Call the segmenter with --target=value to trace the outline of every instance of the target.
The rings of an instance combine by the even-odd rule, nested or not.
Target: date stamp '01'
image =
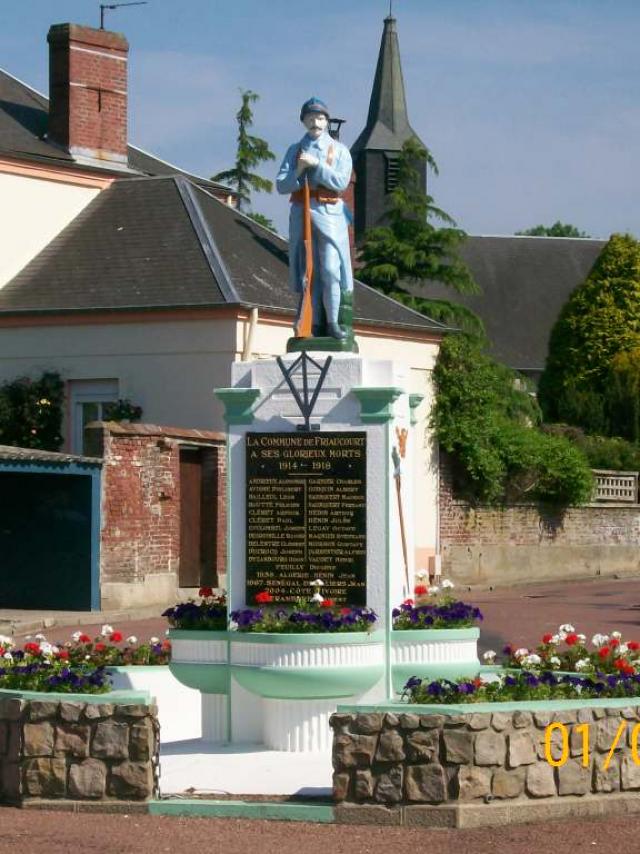
[[[555,722],[548,725],[545,729],[545,758],[549,765],[556,767],[562,767],[568,760],[570,753],[570,743],[569,729],[562,722]],[[583,723],[573,727],[573,732],[581,736],[581,749],[582,763],[583,767],[589,767],[591,758],[590,741],[590,723]],[[627,729],[628,720],[621,720],[610,746],[609,750],[603,765],[603,771],[608,769],[615,751]],[[633,727],[630,740],[631,755],[634,763],[640,765],[639,741],[640,737],[640,722]],[[552,744],[553,735],[556,731],[560,733],[559,744]],[[560,754],[558,758],[554,757],[552,751],[554,747],[560,749]]]

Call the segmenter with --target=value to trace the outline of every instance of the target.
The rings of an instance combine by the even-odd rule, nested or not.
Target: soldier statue
[[[325,103],[314,97],[303,104],[299,118],[307,129],[303,138],[289,147],[278,172],[277,187],[280,194],[290,194],[289,247],[289,278],[291,290],[301,296],[295,326],[297,338],[329,336],[345,344],[347,336],[352,337],[350,311],[340,313],[341,304],[351,306],[353,283],[348,227],[351,221],[351,213],[341,197],[351,180],[352,162],[348,148],[330,136],[328,129],[330,114]]]

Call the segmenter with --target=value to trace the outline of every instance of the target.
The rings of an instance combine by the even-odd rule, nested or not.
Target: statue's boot
[[[327,331],[330,336],[339,340],[346,338],[347,333],[343,331],[341,327],[336,323],[327,323]]]

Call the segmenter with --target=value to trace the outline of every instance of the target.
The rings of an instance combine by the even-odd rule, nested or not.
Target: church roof
[[[389,16],[384,21],[384,26],[374,80],[366,126],[353,145],[351,151],[354,156],[363,149],[393,151],[400,151],[404,143],[411,138],[419,139],[409,123],[404,83],[395,17]]]
[[[183,175],[152,178],[133,178],[115,182],[105,189],[20,272],[0,292],[0,315],[57,314],[73,312],[210,308],[223,305],[255,306],[293,316],[298,302],[288,287],[288,242],[235,210]],[[394,327],[442,333],[446,327],[357,282],[354,297],[354,320],[383,327]]]

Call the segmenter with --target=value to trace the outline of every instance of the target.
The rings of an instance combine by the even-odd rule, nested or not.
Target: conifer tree
[[[263,191],[271,194],[273,187],[273,182],[252,171],[256,167],[263,162],[275,159],[275,156],[264,139],[250,134],[247,130],[253,126],[253,113],[251,105],[259,100],[259,96],[251,90],[241,90],[241,106],[236,115],[238,127],[236,158],[235,164],[232,169],[219,172],[212,176],[211,180],[218,181],[228,184],[237,190],[238,199],[237,210],[242,210],[245,204],[249,207],[251,200],[251,191]]]

